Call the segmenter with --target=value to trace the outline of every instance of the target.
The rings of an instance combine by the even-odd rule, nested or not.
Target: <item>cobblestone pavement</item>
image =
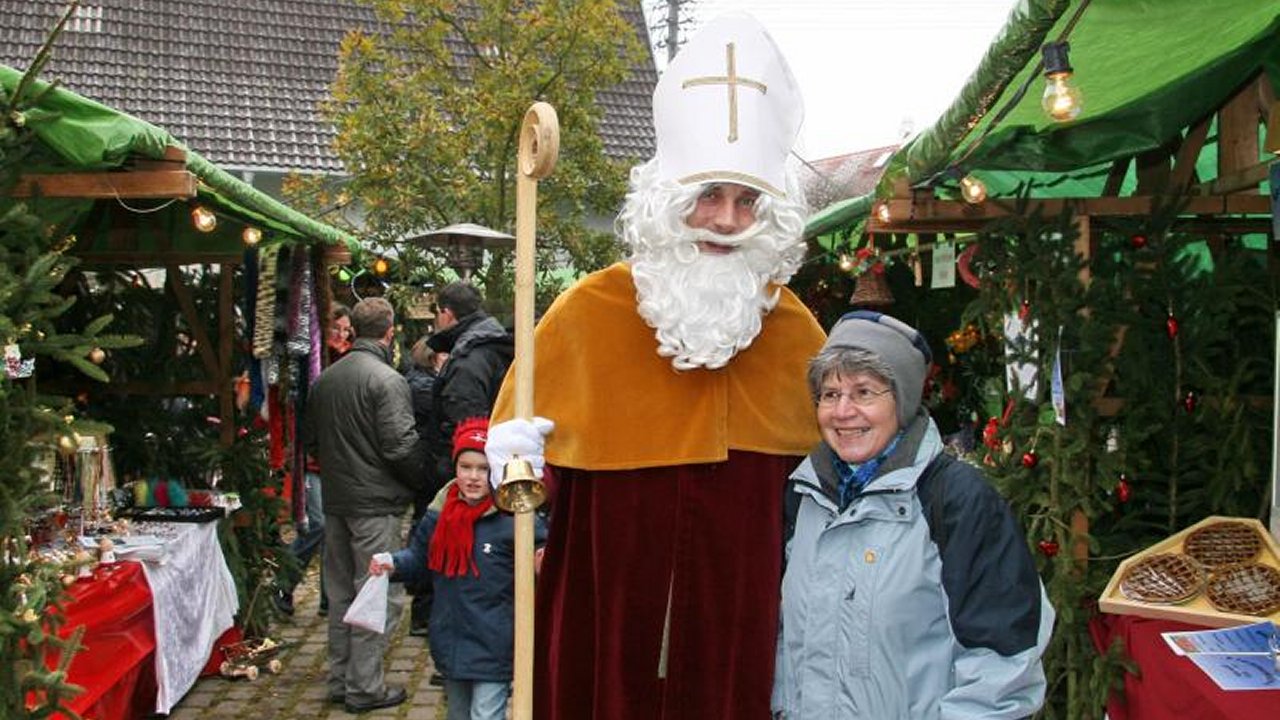
[[[219,677],[202,678],[172,711],[169,720],[247,719],[258,720],[314,720],[355,718],[413,720],[444,720],[445,706],[442,689],[428,684],[434,670],[424,638],[408,635],[408,604],[390,644],[384,667],[388,684],[403,686],[408,690],[408,700],[399,706],[375,711],[358,716],[347,713],[342,706],[326,703],[327,656],[327,619],[318,615],[318,563],[314,563],[306,579],[295,591],[295,616],[278,620],[273,630],[275,639],[289,644],[279,655],[284,668],[278,676],[264,672],[255,680],[230,680]]]

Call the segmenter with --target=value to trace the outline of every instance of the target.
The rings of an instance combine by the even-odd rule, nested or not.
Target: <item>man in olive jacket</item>
[[[356,338],[348,354],[324,371],[309,392],[304,419],[304,439],[308,452],[319,460],[325,517],[324,568],[329,606],[329,702],[343,703],[349,712],[359,712],[401,704],[406,696],[405,689],[386,686],[381,662],[389,636],[346,625],[342,619],[368,575],[371,556],[401,548],[400,521],[423,479],[424,460],[415,429],[410,390],[405,379],[391,364],[395,312],[384,298],[369,298],[356,303],[350,317]],[[396,591],[390,595],[387,618],[397,618],[404,601]]]

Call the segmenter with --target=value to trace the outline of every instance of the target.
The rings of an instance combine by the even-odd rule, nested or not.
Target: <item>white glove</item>
[[[544,456],[545,438],[554,428],[554,422],[546,418],[536,417],[531,420],[518,417],[489,427],[485,451],[490,467],[490,482],[495,489],[502,481],[505,465],[514,455],[529,461],[532,464],[535,476],[541,479],[545,462]]]

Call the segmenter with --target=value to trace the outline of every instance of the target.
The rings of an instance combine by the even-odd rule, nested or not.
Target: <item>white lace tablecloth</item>
[[[147,561],[142,563],[152,593],[156,645],[157,713],[166,714],[191,689],[208,660],[218,637],[232,626],[238,603],[235,585],[216,535],[217,522],[201,523],[164,523],[173,531],[166,534],[164,558],[157,562]]]

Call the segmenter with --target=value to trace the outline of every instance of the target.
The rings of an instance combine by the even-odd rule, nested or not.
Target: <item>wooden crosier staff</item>
[[[558,120],[554,109],[547,103],[537,102],[530,107],[523,120],[519,144],[516,193],[516,227],[514,417],[533,419],[534,254],[537,180],[550,174],[557,160],[559,139]],[[504,476],[494,498],[500,507],[514,513],[515,553],[514,671],[512,700],[513,720],[530,720],[532,712],[532,689],[534,610],[534,584],[533,511],[544,501],[545,489],[528,460],[513,457],[504,470]]]

